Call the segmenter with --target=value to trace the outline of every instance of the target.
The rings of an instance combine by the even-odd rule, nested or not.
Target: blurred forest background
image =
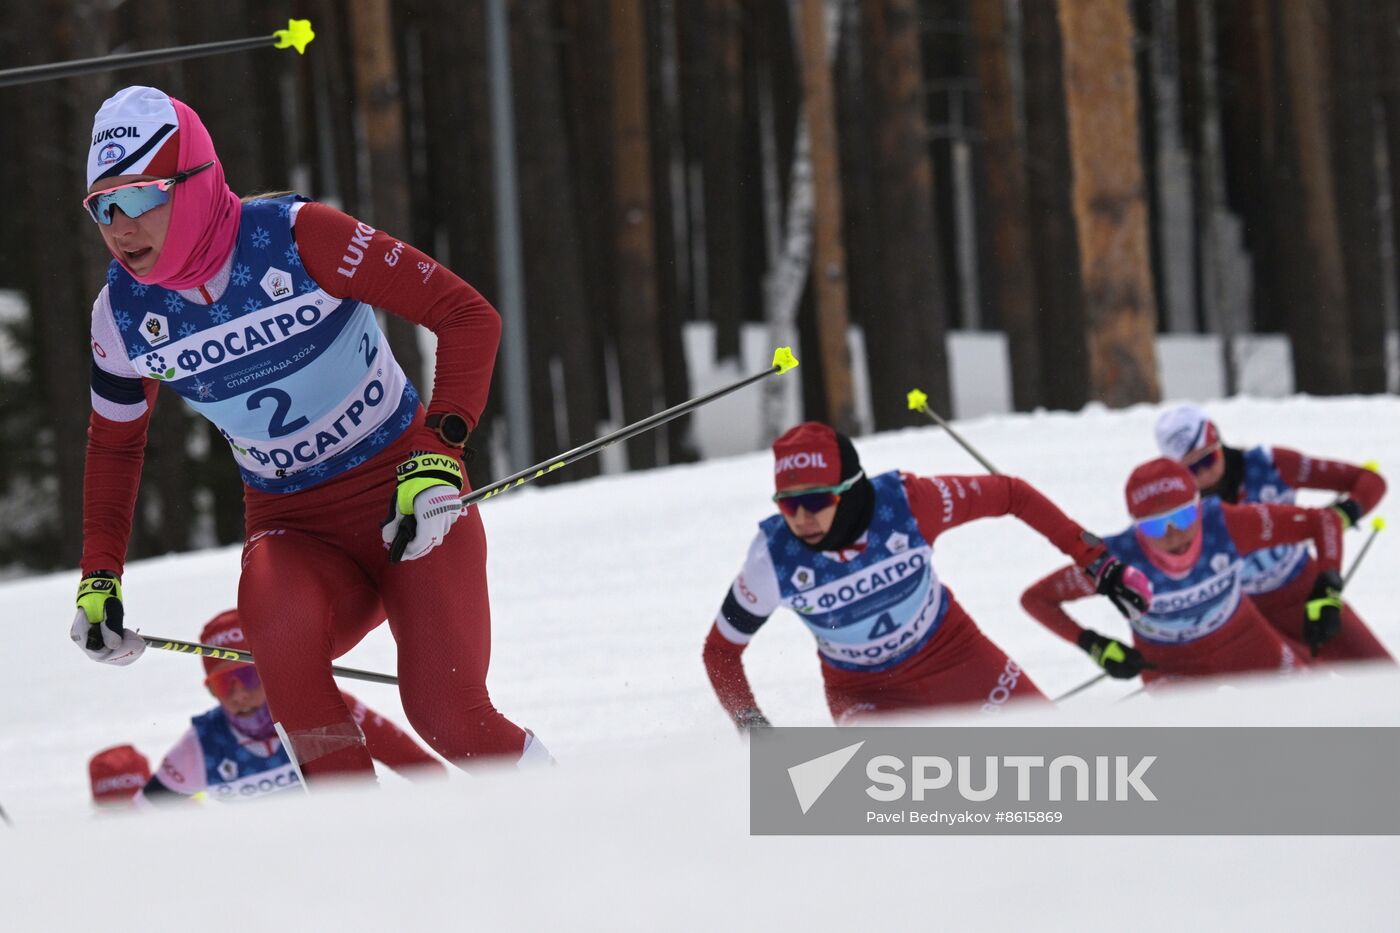
[[[104,97],[125,84],[153,84],[193,105],[212,132],[232,187],[241,194],[289,188],[336,205],[424,248],[522,320],[503,340],[517,343],[520,390],[503,387],[508,367],[499,362],[491,405],[474,439],[478,485],[691,395],[683,344],[688,328],[707,327],[717,360],[738,375],[742,330],[765,326],[770,344],[803,346],[801,379],[755,397],[770,437],[793,409],[856,432],[910,425],[905,390],[922,385],[936,410],[949,412],[948,332],[1004,332],[1015,409],[1076,409],[1093,399],[1117,406],[1158,399],[1157,334],[1218,334],[1226,392],[1238,387],[1233,341],[1246,334],[1285,333],[1298,391],[1320,394],[1387,392],[1386,335],[1395,330],[1397,275],[1394,194],[1400,174],[1400,4],[1317,0],[307,0],[293,5],[267,0],[20,0],[0,5],[0,69],[257,35],[309,17],[318,35],[304,56],[267,49],[0,89],[0,121],[11,157],[9,219],[0,229],[0,566],[14,572],[74,565],[78,553],[89,369],[88,318],[108,257],[79,204],[91,117]],[[131,557],[242,540],[241,485],[216,433],[168,396],[153,421]],[[628,468],[689,461],[701,453],[685,419],[626,445]],[[421,386],[432,352],[390,320],[396,355]],[[509,167],[518,181],[519,227],[503,224],[501,173]],[[505,436],[508,391],[527,392],[526,430]],[[868,418],[856,416],[851,347],[868,375]],[[510,67],[491,77],[493,4],[506,15],[494,53]],[[549,477],[564,482],[597,473],[597,458]]]

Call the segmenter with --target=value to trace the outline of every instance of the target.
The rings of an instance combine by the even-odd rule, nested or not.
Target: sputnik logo
[[[858,751],[866,743],[862,741],[788,768],[788,773],[802,812],[805,815],[830,786]]]

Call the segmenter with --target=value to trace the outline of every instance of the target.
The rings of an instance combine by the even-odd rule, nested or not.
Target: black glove
[[[1338,501],[1331,506],[1333,510],[1339,513],[1344,531],[1353,527],[1360,521],[1363,513],[1361,506],[1355,501],[1349,498],[1345,498]]]
[[[1313,657],[1317,657],[1319,646],[1338,634],[1341,627],[1342,590],[1343,582],[1339,574],[1334,569],[1319,573],[1306,606],[1306,615],[1303,627],[1304,641],[1310,646]]]
[[[1117,679],[1129,679],[1152,667],[1138,650],[1087,628],[1080,635],[1077,640],[1079,647],[1088,653],[1095,662],[1110,676]]]
[[[771,728],[771,724],[758,708],[746,708],[737,712],[734,717],[735,724],[741,732],[747,734],[759,729]]]
[[[1108,597],[1116,609],[1128,620],[1140,618],[1150,607],[1152,596],[1151,583],[1142,572],[1105,553],[1084,569],[1093,580],[1097,592]]]

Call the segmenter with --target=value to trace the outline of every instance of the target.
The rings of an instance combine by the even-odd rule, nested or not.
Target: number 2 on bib
[[[263,407],[263,402],[270,399],[275,404],[269,421],[268,430],[269,437],[276,438],[291,434],[307,426],[309,422],[305,416],[300,417],[290,423],[284,421],[291,407],[291,397],[287,392],[274,388],[264,388],[250,395],[247,401],[247,406],[250,411],[256,411]]]

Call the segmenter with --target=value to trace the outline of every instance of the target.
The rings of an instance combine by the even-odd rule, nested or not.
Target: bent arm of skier
[[[428,328],[437,336],[436,363],[430,412],[457,413],[474,429],[487,399],[501,332],[501,318],[492,305],[469,284],[413,246],[382,231],[374,231],[353,217],[319,202],[302,204],[295,217],[294,236],[306,271],[333,296],[361,301]],[[369,229],[363,260],[350,277],[340,272],[346,245]],[[429,431],[435,451],[443,446]]]
[[[1342,623],[1342,599],[1343,579],[1340,572],[1342,556],[1342,536],[1345,523],[1344,513],[1339,508],[1313,508],[1255,503],[1246,506],[1223,506],[1226,526],[1238,550],[1244,553],[1281,544],[1296,544],[1311,540],[1315,548],[1318,571],[1313,588],[1304,606],[1303,637],[1316,657],[1320,645],[1340,634]]]
[[[904,474],[905,491],[922,534],[931,543],[945,531],[977,519],[1014,515],[1065,554],[1091,579],[1094,592],[1107,596],[1125,618],[1146,610],[1151,598],[1150,584],[1141,573],[1112,557],[1096,536],[1088,533],[1030,484],[1016,477],[1001,475],[944,476],[924,477]]]
[[[422,558],[446,537],[462,512],[456,505],[466,485],[465,445],[485,406],[501,332],[500,315],[477,291],[421,251],[324,204],[302,203],[294,217],[294,237],[305,268],[328,293],[382,308],[433,331],[437,338],[433,392],[425,421],[412,431],[411,457],[398,465],[394,494],[381,532],[393,562]],[[357,266],[343,263],[350,245],[363,252]]]
[[[1094,584],[1080,567],[1068,564],[1035,582],[1022,594],[1021,605],[1025,611],[1055,634],[1083,650],[1113,678],[1129,678],[1135,676],[1148,666],[1140,653],[1130,645],[1081,626],[1062,608],[1062,604],[1096,595]]]
[[[722,707],[741,732],[769,725],[759,707],[744,669],[741,656],[753,636],[780,604],[777,581],[764,536],[760,533],[752,542],[744,566],[734,580],[708,634],[703,651],[703,659],[707,674]]]
[[[1254,503],[1243,505],[1221,504],[1227,529],[1237,549],[1243,554],[1283,544],[1314,543],[1320,572],[1339,572],[1342,559],[1342,541],[1343,519],[1336,509],[1328,508],[1307,508],[1288,505]]]
[[[1333,506],[1344,515],[1346,528],[1355,525],[1361,517],[1372,511],[1384,496],[1387,488],[1384,478],[1376,471],[1346,462],[1313,458],[1288,448],[1274,447],[1272,451],[1275,466],[1284,482],[1296,488],[1326,490],[1342,493],[1343,497]]]

